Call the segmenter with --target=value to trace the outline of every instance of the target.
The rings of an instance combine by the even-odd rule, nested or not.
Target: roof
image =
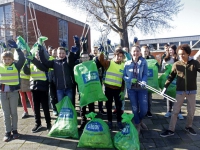
[[[168,43],[172,42],[187,41],[191,41],[200,40],[200,35],[195,35],[191,36],[185,36],[175,37],[161,38],[149,39],[139,40],[140,42],[140,44],[145,44],[160,43]]]
[[[83,26],[84,26],[84,23],[72,18],[62,14],[50,9],[35,3],[31,1],[29,1],[27,0],[27,7],[29,2],[30,2],[34,4],[35,11],[36,10],[37,10],[51,15],[61,19],[65,20],[69,22],[71,22],[78,25]],[[11,2],[16,2],[20,4],[25,5],[25,0],[0,0],[0,5],[4,4],[13,3]]]

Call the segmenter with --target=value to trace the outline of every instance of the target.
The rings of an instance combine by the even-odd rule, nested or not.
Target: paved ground
[[[154,94],[153,97],[154,98],[152,106],[153,118],[145,118],[144,121],[150,130],[141,131],[140,140],[141,145],[141,149],[157,149],[155,150],[165,149],[169,150],[174,149],[178,149],[199,150],[200,148],[200,115],[199,117],[200,111],[200,98],[197,98],[196,111],[194,121],[194,129],[197,131],[198,135],[194,136],[190,135],[184,131],[185,123],[186,119],[177,121],[176,132],[174,136],[169,137],[165,138],[161,138],[159,135],[162,131],[167,128],[169,123],[169,119],[162,116],[165,114],[166,109],[166,105],[164,100],[158,95]],[[78,140],[71,139],[55,138],[51,138],[47,136],[47,132],[45,126],[46,125],[44,119],[42,119],[42,123],[44,126],[40,132],[36,133],[31,133],[31,130],[34,125],[34,117],[32,116],[26,119],[21,119],[21,115],[23,111],[21,106],[18,107],[19,120],[18,124],[19,126],[19,132],[21,135],[20,139],[16,140],[12,140],[7,143],[0,141],[0,149],[18,149],[22,150],[22,149],[26,150],[37,149],[42,150],[40,149],[51,150],[55,149],[58,150],[64,149],[81,150],[88,150],[85,148],[77,148]],[[3,119],[1,113],[0,118],[0,139],[2,139],[4,134]],[[126,100],[126,112],[130,112],[130,104],[128,100]],[[186,104],[185,102],[183,108],[182,106],[183,116],[186,118]],[[117,130],[115,128],[112,132],[113,137]],[[31,110],[29,107],[29,115],[33,115]],[[101,116],[105,121],[107,117],[99,115],[100,118]],[[79,110],[79,107],[76,107],[77,111]],[[52,118],[55,120],[55,117]],[[42,114],[43,116],[43,111]]]

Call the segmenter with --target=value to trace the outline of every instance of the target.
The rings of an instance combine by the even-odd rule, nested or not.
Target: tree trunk
[[[123,47],[128,47],[129,49],[129,45],[128,36],[127,29],[124,29],[123,32],[119,32],[120,40],[120,45]]]

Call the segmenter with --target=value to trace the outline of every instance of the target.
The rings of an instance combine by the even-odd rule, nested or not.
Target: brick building
[[[36,38],[32,22],[29,20],[31,19],[30,10],[34,13],[33,8],[34,5],[34,8],[37,20],[38,27],[42,35],[48,37],[48,41],[45,41],[45,45],[50,45],[54,47],[58,47],[62,41],[65,41],[69,49],[74,45],[73,36],[76,35],[81,36],[84,27],[84,23],[54,11],[40,5],[34,3],[27,0],[0,0],[0,42],[4,42],[11,38],[15,39],[17,35],[21,35],[28,42],[30,47],[36,42]],[[90,33],[90,29],[87,36],[88,42],[88,50],[90,53],[91,38]],[[34,14],[33,17],[34,19]]]

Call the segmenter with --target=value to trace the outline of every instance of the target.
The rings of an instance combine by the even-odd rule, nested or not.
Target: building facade
[[[48,37],[48,40],[44,42],[46,46],[50,45],[56,48],[56,47],[60,46],[61,42],[65,41],[69,50],[74,44],[73,36],[76,35],[80,37],[83,31],[84,23],[77,20],[64,15],[42,6],[34,3],[27,0],[0,0],[0,42],[5,42],[9,39],[14,39],[19,35],[23,37],[28,43],[30,47],[36,42],[36,37],[35,32],[40,35]],[[87,35],[88,47],[88,52],[90,52],[91,38],[90,33],[90,29]],[[34,19],[35,29],[32,22]],[[37,25],[38,27],[39,30],[37,30]]]
[[[174,44],[177,46],[181,45],[182,44],[187,44],[191,46],[191,48],[199,49],[200,48],[200,44],[199,39],[200,41],[200,35],[196,35],[194,36],[190,36],[174,37],[165,38],[149,39],[139,40],[141,46],[144,45],[148,45],[151,49],[151,51],[164,50],[164,45],[167,44],[171,45]]]
[[[151,54],[157,59],[159,63],[160,63],[162,55],[164,54],[164,45],[167,44],[171,45],[174,44],[178,47],[178,46],[182,44],[186,44],[190,45],[190,46],[192,50],[191,57],[192,55],[195,59],[197,57],[196,54],[197,56],[200,52],[199,53],[200,47],[200,35],[194,35],[196,36],[191,36],[173,37],[165,38],[149,39],[139,40],[140,46],[146,45],[150,47]]]

